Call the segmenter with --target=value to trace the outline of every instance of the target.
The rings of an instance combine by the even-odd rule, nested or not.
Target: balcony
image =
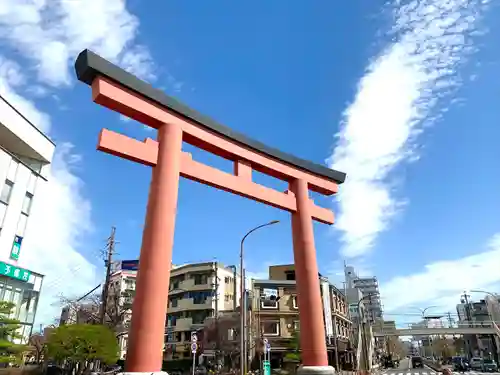
[[[215,302],[213,298],[209,297],[202,303],[195,303],[194,298],[186,298],[178,300],[177,306],[173,307],[168,307],[168,313],[174,313],[182,311],[191,310],[195,310],[214,309]]]
[[[214,287],[215,281],[214,283],[213,277],[208,277],[206,283],[198,284],[195,283],[195,279],[194,278],[190,278],[182,281],[178,284],[178,287],[174,288],[172,286],[172,289],[170,293],[174,294],[178,292],[178,293],[182,293],[184,291],[193,291],[212,290]]]

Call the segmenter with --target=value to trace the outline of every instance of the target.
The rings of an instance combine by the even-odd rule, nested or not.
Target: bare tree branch
[[[133,298],[135,293],[131,290],[121,291],[115,284],[111,284],[109,288],[107,305],[105,313],[105,324],[119,334],[127,331],[129,327],[129,323]],[[68,298],[60,294],[59,298],[58,305],[66,309],[65,320],[66,324],[84,323],[91,324],[99,324],[99,314],[101,303],[101,297],[100,293],[93,293],[83,299]]]

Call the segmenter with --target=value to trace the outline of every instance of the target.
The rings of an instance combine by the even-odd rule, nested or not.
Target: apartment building
[[[24,250],[23,244],[30,235],[30,226],[34,224],[29,221],[34,200],[40,196],[40,187],[48,181],[49,169],[55,147],[54,143],[8,102],[0,96],[0,300],[11,302],[15,305],[12,318],[20,320],[21,326],[19,331],[20,337],[17,341],[25,344],[32,331],[43,279],[42,275],[26,268],[22,256]]]
[[[190,341],[192,332],[202,329],[206,324],[206,319],[215,316],[216,312],[234,311],[240,299],[239,286],[239,277],[234,267],[226,267],[218,262],[207,262],[182,265],[172,265],[171,272],[169,298],[166,314],[165,341],[164,360],[179,359],[191,356]],[[128,336],[127,332],[130,326],[132,311],[132,304],[136,286],[136,280],[139,264],[139,260],[125,260],[114,264],[113,274],[111,274],[107,308],[108,314],[107,319],[115,319],[112,323],[116,330],[119,337],[120,358],[125,360],[128,341]]]
[[[228,311],[234,311],[239,304],[240,296],[240,282],[235,266],[228,267],[218,262],[208,262],[175,266],[171,269],[169,300],[167,314],[167,320],[165,348],[165,360],[191,357],[191,333],[203,329],[207,319]],[[206,355],[211,355],[207,351]]]
[[[251,354],[255,361],[259,360],[263,348],[261,343],[263,338],[267,338],[271,346],[271,367],[278,367],[290,345],[294,333],[300,331],[300,326],[294,265],[278,265],[269,267],[269,280],[253,280],[250,293],[252,310],[249,335],[254,343],[255,350]],[[348,305],[344,294],[320,275],[318,275],[318,283],[321,288],[326,337],[330,363],[335,365],[335,350],[338,350],[340,361],[345,361],[351,328],[351,322],[348,316]]]

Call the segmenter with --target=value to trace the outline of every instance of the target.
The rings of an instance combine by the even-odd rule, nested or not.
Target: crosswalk
[[[405,370],[407,371],[395,370],[387,370],[389,371],[385,371],[381,372],[381,375],[442,375],[442,373],[441,372],[431,371],[413,371]],[[471,371],[464,373],[454,371],[453,370],[452,375],[484,375],[487,374],[483,372]],[[500,375],[500,372],[491,372],[493,373],[488,373],[488,375]]]

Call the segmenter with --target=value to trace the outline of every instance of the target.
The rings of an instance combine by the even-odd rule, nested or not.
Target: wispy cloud
[[[389,35],[395,42],[386,47],[371,63],[359,83],[355,99],[344,113],[340,132],[336,135],[337,145],[329,160],[331,167],[347,172],[348,179],[339,196],[340,214],[336,227],[343,232],[343,256],[354,257],[367,253],[373,245],[378,234],[387,229],[393,216],[401,209],[405,202],[395,196],[391,173],[402,163],[417,159],[417,136],[441,114],[450,104],[442,100],[461,84],[458,68],[475,49],[470,39],[479,26],[480,15],[487,5],[487,1],[475,0],[420,0],[404,1],[394,0],[391,9],[394,20]]]
[[[5,54],[11,52],[10,57],[0,56],[0,93],[6,98],[40,129],[50,134],[52,120],[50,115],[40,110],[28,97],[44,97],[51,95],[55,100],[60,96],[51,94],[55,89],[67,87],[73,80],[72,66],[77,53],[88,48],[144,79],[150,81],[156,79],[155,67],[148,48],[136,42],[139,20],[127,10],[123,0],[99,0],[77,1],[55,0],[50,1],[2,0],[0,4],[0,41],[5,48],[1,51]],[[23,266],[33,269],[46,275],[37,320],[44,323],[50,322],[60,312],[54,304],[59,293],[71,296],[85,293],[99,283],[92,260],[97,254],[89,252],[87,240],[93,228],[91,203],[85,195],[85,187],[77,172],[82,160],[71,144],[59,141],[49,180],[36,194],[39,198],[35,200],[20,261]]]
[[[27,59],[33,63],[32,67],[36,70],[39,81],[54,87],[70,84],[73,74],[70,68],[77,53],[86,48],[90,49],[146,80],[155,80],[154,65],[149,50],[144,46],[135,42],[140,21],[126,9],[125,0],[98,0],[78,1],[56,0],[49,1],[3,0],[0,4],[0,39],[7,42]]]

